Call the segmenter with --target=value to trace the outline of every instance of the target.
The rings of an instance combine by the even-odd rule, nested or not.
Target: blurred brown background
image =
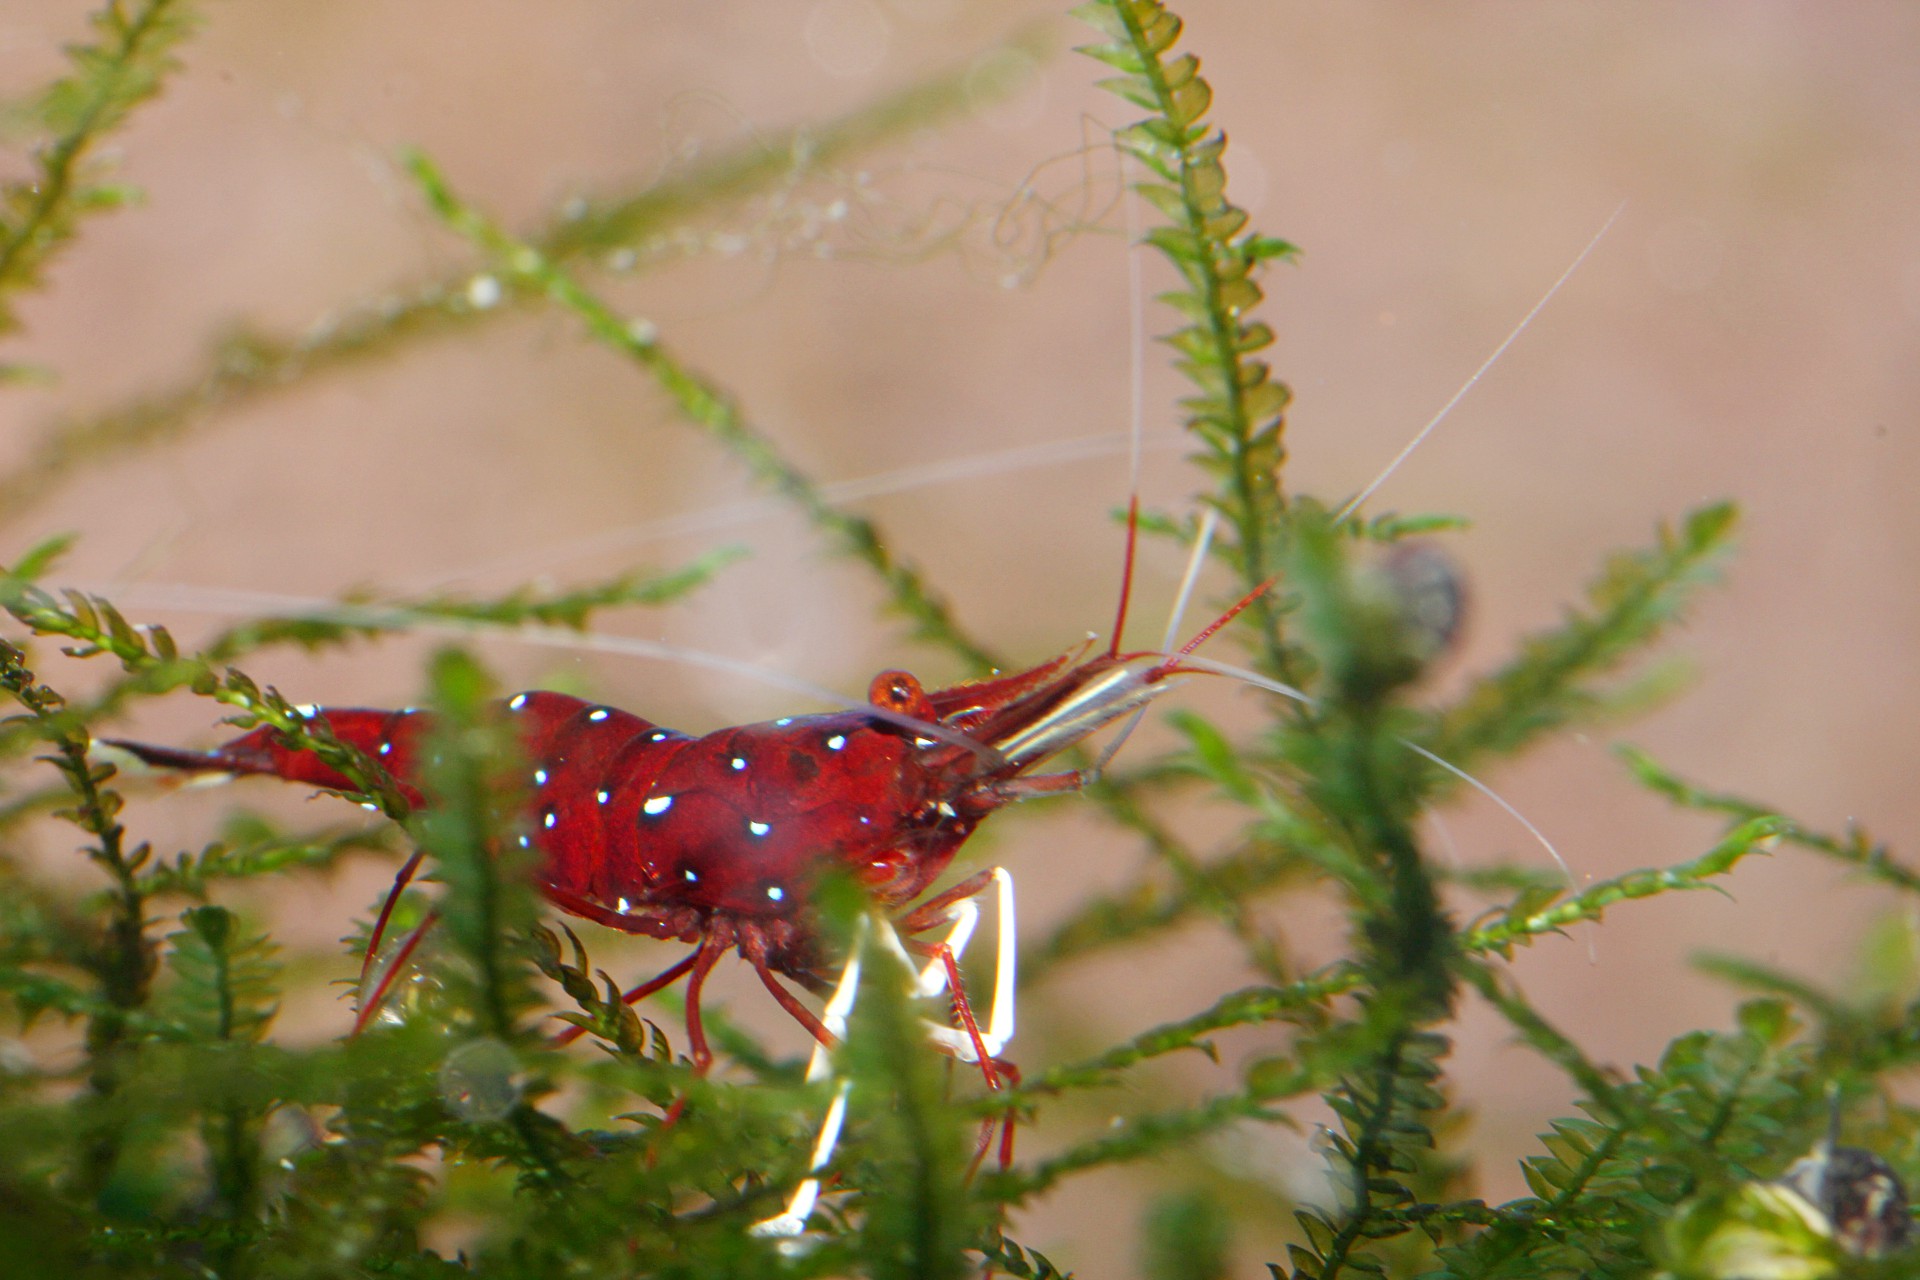
[[[1604,748],[1624,734],[1693,778],[1760,798],[1830,830],[1856,819],[1909,852],[1917,846],[1914,478],[1920,469],[1920,11],[1906,5],[1191,4],[1182,8],[1230,138],[1231,195],[1306,256],[1267,275],[1276,370],[1295,387],[1289,486],[1338,499],[1362,485],[1477,366],[1624,200],[1619,223],[1538,321],[1372,507],[1461,512],[1476,612],[1468,645],[1439,692],[1557,615],[1610,547],[1645,543],[1656,520],[1722,495],[1745,508],[1743,556],[1676,645],[1701,672],[1688,696],[1625,730],[1564,739],[1489,780],[1557,840],[1583,878],[1694,856],[1713,830],[1637,792]],[[470,261],[426,213],[394,157],[418,144],[464,194],[516,227],[549,218],[576,194],[622,188],[979,58],[983,84],[1005,36],[1035,22],[1057,53],[1026,65],[1026,88],[943,128],[698,225],[608,290],[820,478],[849,479],[1124,429],[1128,413],[1128,278],[1103,131],[1133,117],[1066,48],[1087,35],[1046,5],[919,0],[689,5],[329,2],[215,5],[180,77],[116,144],[146,206],[93,222],[5,354],[52,366],[61,380],[0,397],[0,463],[21,458],[44,425],[178,384],[237,320],[291,333],[399,284]],[[670,565],[728,541],[754,552],[686,607],[618,622],[857,694],[883,665],[954,674],[874,618],[875,589],[783,511],[589,554],[576,543],[754,499],[736,466],[673,418],[647,381],[552,313],[535,313],[206,417],[188,440],[92,471],[4,530],[4,554],[83,521],[91,531],[64,571],[193,636],[219,619],[138,606],[140,594],[186,587],[303,594],[585,580],[633,561]],[[1679,1030],[1726,1024],[1735,993],[1688,970],[1690,953],[1732,949],[1846,989],[1860,933],[1889,904],[1797,853],[1742,866],[1728,898],[1702,894],[1621,909],[1594,938],[1547,941],[1518,959],[1525,988],[1602,1061],[1646,1060]],[[1001,652],[1038,660],[1109,624],[1126,464],[1107,458],[924,486],[860,503]],[[1147,952],[1089,966],[1036,994],[1015,1057],[1036,1067],[1151,1024],[1248,981],[1214,933],[1199,927]],[[513,684],[582,677],[633,710],[692,731],[799,710],[790,694],[651,664],[570,657],[488,641],[483,650]],[[1473,1008],[1454,1056],[1490,1198],[1520,1193],[1512,1161],[1568,1099],[1566,1085]],[[979,852],[1015,869],[1035,936],[1090,887],[1124,881],[1143,854],[1070,803],[997,824]],[[1148,1170],[1082,1179],[1020,1226],[1019,1238],[1095,1275],[1133,1265],[1110,1200],[1169,1174]],[[397,642],[316,661],[275,653],[249,668],[304,701],[407,702],[426,642]],[[69,0],[10,0],[0,14],[0,91],[19,94],[55,73],[89,6]],[[1261,1129],[1215,1144],[1210,1157],[1245,1178],[1312,1179],[1306,1140]],[[306,941],[330,945],[391,869],[361,862],[295,912]],[[1464,803],[1444,821],[1463,861],[1533,853],[1491,805]],[[217,803],[170,799],[134,811],[161,849],[202,843]],[[1148,453],[1145,498],[1175,511],[1201,483],[1170,447]],[[1143,564],[1140,636],[1157,633],[1180,555],[1156,545]],[[147,735],[210,742],[211,708],[183,697],[140,722]],[[1181,384],[1148,350],[1148,428],[1169,428]],[[1304,963],[1333,954],[1338,921],[1279,919]],[[289,1014],[291,1035],[333,1034],[345,1017],[329,997]],[[1228,1085],[1196,1058],[1165,1073],[1189,1090]],[[1227,1069],[1275,1041],[1226,1041]],[[1212,688],[1193,701],[1229,713],[1239,694]],[[1063,1140],[1044,1118],[1025,1150]]]

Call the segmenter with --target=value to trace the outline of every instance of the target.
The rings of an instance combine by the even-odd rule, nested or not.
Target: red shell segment
[[[516,694],[505,706],[520,731],[531,773],[524,844],[541,854],[540,884],[561,905],[609,924],[659,936],[681,935],[696,920],[714,912],[766,919],[789,917],[802,910],[817,877],[828,868],[855,874],[886,905],[909,902],[944,871],[958,847],[1000,799],[968,792],[953,773],[955,749],[859,711],[797,717],[726,729],[695,739],[632,714],[556,692]],[[336,736],[385,766],[413,802],[419,803],[419,751],[432,722],[425,713],[344,708],[314,712]],[[263,727],[199,758],[176,752],[156,763],[267,774],[326,788],[349,788],[347,778]]]
[[[612,886],[615,893],[665,897],[746,916],[784,916],[804,901],[821,870],[835,867],[858,875],[884,903],[905,902],[938,875],[983,814],[965,815],[942,800],[953,784],[928,770],[911,733],[857,712],[792,718],[727,729],[693,741],[609,814],[615,840],[631,838],[634,857],[624,864],[641,870],[646,882]]]

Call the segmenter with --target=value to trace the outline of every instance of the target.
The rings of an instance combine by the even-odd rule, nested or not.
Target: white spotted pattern
[[[658,816],[668,812],[673,802],[673,796],[657,796],[646,799],[642,807],[645,814],[649,816]]]
[[[544,815],[543,824],[547,829],[552,829],[556,826],[557,820],[556,812],[550,811]]]
[[[393,745],[390,741],[383,741],[378,749],[378,754],[384,756],[391,753]]]
[[[842,750],[846,744],[846,739],[844,735],[836,734],[826,739],[826,745],[830,750],[837,751]]]
[[[596,722],[604,721],[611,713],[605,708],[596,708],[588,714],[589,721]]]
[[[610,799],[610,793],[605,790],[600,790],[596,792],[596,799],[598,804],[603,805],[607,804]]]
[[[735,771],[744,771],[747,767],[747,762],[744,757],[736,756],[730,759],[730,767]]]
[[[548,771],[542,768],[536,770],[533,776],[536,784],[542,786],[546,785],[549,779]]]
[[[767,835],[772,827],[767,823],[753,820],[749,820],[747,825],[750,833],[757,837]]]
[[[524,709],[528,702],[528,694],[522,693],[512,698],[508,704],[510,710],[517,711]]]
[[[784,890],[778,886],[769,886],[766,891],[766,894],[769,899],[776,902],[782,901],[785,896]]]

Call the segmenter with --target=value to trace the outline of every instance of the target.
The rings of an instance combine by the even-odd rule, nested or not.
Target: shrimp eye
[[[872,682],[869,689],[869,700],[875,707],[924,720],[936,719],[932,704],[918,680],[910,673],[899,669],[880,672]]]

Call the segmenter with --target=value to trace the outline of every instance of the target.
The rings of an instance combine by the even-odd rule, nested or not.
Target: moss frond
[[[1678,529],[1661,526],[1653,548],[1615,554],[1587,590],[1587,608],[1568,610],[1562,625],[1523,640],[1518,657],[1494,674],[1478,681],[1444,713],[1426,745],[1450,762],[1468,770],[1486,756],[1509,754],[1548,731],[1606,710],[1607,698],[1590,683],[1644,648],[1673,623],[1702,586],[1713,581],[1736,529],[1737,511],[1729,504],[1715,504],[1689,514]]]
[[[468,269],[422,283],[397,283],[328,308],[322,320],[294,336],[244,329],[214,343],[204,364],[189,371],[171,387],[98,414],[47,426],[24,461],[0,477],[0,518],[16,518],[95,466],[182,439],[216,413],[225,414],[369,360],[397,358],[428,340],[456,338],[516,312],[535,295],[508,291],[491,279],[476,293],[476,272]],[[835,119],[766,134],[663,178],[609,194],[585,194],[525,237],[545,256],[560,264],[631,250],[714,208],[842,166],[856,156],[947,121],[978,102],[984,88],[970,57],[962,66],[880,98]],[[1022,52],[1034,44],[1031,34],[1017,34],[1000,47],[1002,52]],[[143,10],[185,10],[184,0],[150,0]],[[116,0],[103,12],[116,15],[127,6]]]
[[[730,394],[683,364],[661,343],[656,327],[644,319],[624,319],[533,245],[516,239],[456,196],[427,158],[415,154],[409,165],[439,216],[485,251],[502,272],[530,291],[542,294],[583,322],[591,336],[643,368],[666,391],[685,418],[708,433],[745,465],[754,479],[793,504],[843,552],[871,568],[889,590],[894,608],[911,621],[917,637],[952,651],[981,673],[998,669],[1000,662],[960,628],[949,607],[915,568],[896,559],[870,520],[841,511],[826,499],[817,482],[781,454],[771,438],[752,424]]]
[[[1177,352],[1176,366],[1197,389],[1183,404],[1188,427],[1205,446],[1199,465],[1219,477],[1226,495],[1219,505],[1237,535],[1232,553],[1249,589],[1271,576],[1276,532],[1286,504],[1282,487],[1284,413],[1291,394],[1257,354],[1275,341],[1271,327],[1253,317],[1264,296],[1256,278],[1266,262],[1292,257],[1294,246],[1251,230],[1247,215],[1227,197],[1226,134],[1208,121],[1213,95],[1195,54],[1174,52],[1183,22],[1157,0],[1096,0],[1073,11],[1107,38],[1080,51],[1121,72],[1101,86],[1152,114],[1116,133],[1116,142],[1150,175],[1133,187],[1166,221],[1145,235],[1182,277],[1183,287],[1160,296],[1185,322],[1163,339]],[[1277,614],[1264,599],[1255,606],[1272,662],[1279,664]]]
[[[138,106],[159,94],[165,79],[179,68],[173,52],[198,26],[193,7],[184,0],[110,0],[90,17],[95,39],[66,49],[71,72],[44,90],[21,114],[38,122],[48,135],[32,152],[32,177],[0,184],[0,336],[20,326],[11,296],[43,285],[45,265],[76,235],[83,217],[127,204],[134,192],[105,182],[88,160],[105,138],[121,127]]]
[[[321,650],[388,634],[584,628],[605,609],[676,602],[733,559],[722,549],[665,575],[625,572],[582,586],[291,607],[229,626],[194,649],[100,596],[51,586],[66,540],[49,538],[0,571],[0,691],[14,707],[0,728],[0,987],[21,1040],[0,1039],[0,1257],[24,1275],[286,1277],[959,1276],[984,1267],[1029,1280],[1068,1274],[1026,1243],[1019,1211],[1100,1171],[1155,1181],[1142,1231],[1154,1275],[1211,1280],[1258,1224],[1296,1224],[1275,1276],[1539,1280],[1575,1275],[1729,1280],[1676,1246],[1676,1220],[1711,1236],[1841,1118],[1904,1176],[1920,1172],[1920,1114],[1891,1087],[1920,1063],[1920,965],[1880,956],[1884,980],[1843,991],[1786,963],[1713,956],[1708,971],[1757,993],[1732,1030],[1683,1033],[1652,1066],[1615,1067],[1520,987],[1513,959],[1536,940],[1670,894],[1733,885],[1754,853],[1804,851],[1909,894],[1920,875],[1863,832],[1823,833],[1627,753],[1638,779],[1674,804],[1723,823],[1698,856],[1568,890],[1510,869],[1450,871],[1429,856],[1426,818],[1463,767],[1521,752],[1553,731],[1634,705],[1611,680],[1666,632],[1713,574],[1734,529],[1731,507],[1709,506],[1606,564],[1581,605],[1438,713],[1407,700],[1430,657],[1368,560],[1406,537],[1460,529],[1453,517],[1383,515],[1360,527],[1281,487],[1288,392],[1267,364],[1261,271],[1292,254],[1229,201],[1226,138],[1178,17],[1157,0],[1101,0],[1083,7],[1110,90],[1146,114],[1118,137],[1159,224],[1146,238],[1174,267],[1172,350],[1211,503],[1231,529],[1223,555],[1247,586],[1279,578],[1236,625],[1263,666],[1301,690],[1237,732],[1183,710],[1175,750],[1086,789],[1150,856],[1146,869],[1078,899],[1024,964],[1029,987],[1093,955],[1162,944],[1202,951],[1218,981],[1154,1017],[1000,1074],[940,1058],[924,1024],[947,1017],[883,947],[884,922],[856,884],[830,881],[772,968],[818,996],[853,945],[866,945],[861,997],[827,1079],[789,1041],[757,1038],[707,989],[713,1070],[675,1052],[681,991],[625,1002],[626,973],[684,975],[684,931],[635,957],[541,920],[520,752],[487,671],[459,649],[436,653],[423,678],[435,727],[410,790],[247,667],[275,646]],[[879,581],[918,634],[983,669],[995,661],[874,523],[840,512],[725,388],[595,289],[593,271],[677,225],[953,114],[980,85],[947,74],[818,128],[796,128],[635,192],[587,198],[530,232],[503,229],[417,156],[409,164],[433,212],[471,245],[473,266],[366,304],[302,338],[240,337],[151,400],[58,430],[0,485],[0,512],[14,513],[93,463],[180,437],[214,409],[546,305],[664,389],[682,415]],[[237,812],[163,856],[139,837],[150,815],[96,738],[143,701],[186,691],[326,762],[377,815],[287,824]],[[0,325],[106,191],[85,160],[172,72],[184,7],[111,3],[38,113],[52,139],[0,208]],[[351,856],[411,851],[430,869],[388,922],[421,945],[373,1026],[318,1043],[292,1041],[275,1019],[340,959],[299,950],[270,914]],[[1528,1193],[1502,1205],[1472,1197],[1473,1143],[1448,1073],[1463,1008],[1476,1001],[1578,1095],[1520,1168]],[[1227,1146],[1302,1125],[1326,1108],[1324,1196],[1232,1167]],[[823,1115],[846,1081],[851,1107],[808,1235],[774,1241],[757,1232],[810,1170]],[[1832,1229],[1815,1242],[1827,1275],[1894,1275],[1903,1259],[1851,1255]],[[1343,934],[1296,947],[1282,903],[1339,913]],[[1162,810],[1176,791],[1229,815],[1217,839]],[[992,1134],[1015,1119],[1023,1142],[1002,1168]],[[73,694],[55,666],[70,657],[95,680]],[[933,950],[918,932],[895,944],[917,965]],[[42,875],[46,849],[87,874]]]

